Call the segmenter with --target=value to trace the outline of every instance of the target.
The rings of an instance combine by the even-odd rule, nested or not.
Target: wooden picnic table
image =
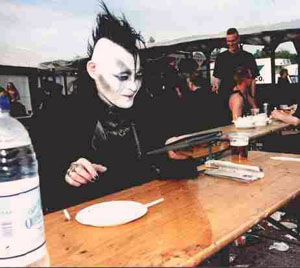
[[[275,132],[281,131],[291,126],[290,125],[276,120],[272,120],[272,122],[266,126],[262,126],[250,128],[236,128],[234,124],[229,125],[215,128],[208,131],[222,131],[225,135],[229,133],[237,132],[248,133],[250,141],[254,141],[258,138],[268,135]],[[220,153],[226,151],[229,147],[229,142],[220,141],[209,146],[204,144],[196,145],[185,149],[179,150],[184,152],[185,154],[190,156],[191,158],[200,159],[209,155],[210,154]],[[188,136],[189,134],[185,134]]]
[[[248,134],[250,139],[255,139],[275,132],[280,131],[290,126],[291,125],[275,120],[271,120],[273,121],[269,124],[265,126],[261,126],[250,128],[236,128],[234,124],[217,128],[215,129],[219,129],[222,130],[225,134],[233,132],[241,132],[246,133]]]
[[[266,176],[260,180],[248,184],[221,178],[211,177],[201,174],[196,179],[178,180],[157,180],[72,207],[68,209],[72,218],[71,222],[66,220],[62,211],[58,211],[45,216],[46,238],[51,260],[51,266],[167,266],[195,266],[221,249],[259,222],[267,217],[299,194],[300,190],[300,182],[299,178],[300,162],[283,162],[270,159],[270,156],[286,155],[288,154],[270,153],[252,150],[249,154],[249,164],[262,166]],[[165,201],[152,207],[145,216],[133,222],[119,226],[101,228],[81,225],[74,219],[77,212],[90,205],[105,201],[120,200],[134,200],[145,204],[163,197]]]

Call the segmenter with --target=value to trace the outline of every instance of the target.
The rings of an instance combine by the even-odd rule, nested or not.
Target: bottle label
[[[42,258],[46,252],[45,241],[43,216],[41,204],[39,184],[39,180],[38,176],[33,178],[28,178],[16,181],[4,182],[0,183],[1,188],[0,193],[0,266],[22,266],[27,265]]]

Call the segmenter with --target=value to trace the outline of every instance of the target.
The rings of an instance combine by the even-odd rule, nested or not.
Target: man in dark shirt
[[[212,91],[217,91],[221,95],[224,100],[224,103],[228,104],[228,99],[232,89],[235,85],[233,77],[234,73],[238,67],[250,68],[253,78],[251,85],[250,97],[255,98],[256,88],[256,82],[254,78],[259,75],[259,71],[254,58],[252,54],[241,49],[239,45],[239,34],[236,28],[231,28],[227,30],[226,41],[229,49],[221,53],[217,56],[213,75],[215,78],[213,87]]]
[[[221,111],[219,109],[219,105],[217,105],[219,99],[217,95],[212,93],[209,87],[208,81],[203,77],[201,72],[197,71],[190,74],[188,78],[186,78],[187,83],[184,89],[183,93],[183,97],[179,106],[178,105],[180,116],[177,117],[180,118],[180,129],[178,130],[178,134],[185,134],[203,130],[210,129],[214,128],[220,125],[219,119]],[[214,104],[214,107],[211,106]]]

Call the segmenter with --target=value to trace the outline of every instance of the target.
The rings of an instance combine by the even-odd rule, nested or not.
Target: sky
[[[94,24],[96,15],[100,10],[98,0],[0,0],[0,62],[18,62],[29,65],[38,62],[42,62],[59,59],[69,60],[86,55],[87,42]],[[240,28],[258,25],[263,25],[300,19],[300,0],[294,0],[170,0],[106,0],[107,7],[117,16],[125,15],[134,28],[142,34],[147,41],[151,35],[157,41],[164,41],[187,36],[223,32],[230,27]]]

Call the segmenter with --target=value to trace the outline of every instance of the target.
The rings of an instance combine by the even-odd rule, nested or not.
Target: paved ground
[[[267,221],[262,221],[252,229],[252,233],[255,232],[261,235],[273,237],[273,238],[286,240],[289,247],[288,251],[279,251],[275,249],[268,249],[275,242],[280,242],[273,239],[269,239],[261,237],[259,238],[251,236],[247,236],[245,245],[241,245],[237,246],[233,243],[229,245],[231,263],[230,261],[230,267],[300,267],[300,245],[300,241],[290,239],[284,236],[288,233],[281,230],[277,230],[272,226],[269,225]],[[282,217],[281,221],[287,222],[297,223],[294,213],[294,208],[290,209],[289,207],[281,211],[289,212]],[[219,266],[219,257],[217,253],[216,255],[202,263],[201,267],[215,267]],[[291,241],[299,244],[299,245],[292,244]]]

